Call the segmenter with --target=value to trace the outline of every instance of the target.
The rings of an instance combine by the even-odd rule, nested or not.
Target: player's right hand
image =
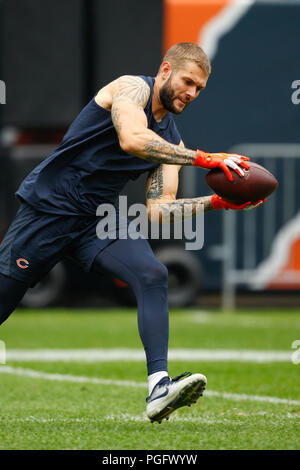
[[[233,177],[229,169],[230,168],[237,172],[239,176],[243,177],[244,175],[242,168],[249,169],[249,164],[245,162],[250,159],[248,157],[237,154],[217,153],[207,153],[197,149],[197,154],[196,158],[194,162],[194,166],[199,166],[206,169],[221,168],[225,173],[229,181],[233,181]]]
[[[236,204],[228,201],[224,199],[216,194],[211,195],[211,204],[213,208],[213,209],[217,210],[222,209],[229,210],[227,209],[240,210],[246,210],[253,209],[259,206],[265,202],[267,198],[258,201],[254,203],[248,202],[241,204]]]

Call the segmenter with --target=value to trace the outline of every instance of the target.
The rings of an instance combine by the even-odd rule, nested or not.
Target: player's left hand
[[[248,210],[253,209],[259,206],[265,202],[266,198],[262,200],[260,200],[254,203],[248,202],[241,204],[236,204],[226,200],[214,193],[211,197],[211,203],[212,207],[216,210],[222,209],[229,210],[227,209],[238,210]]]
[[[259,200],[256,202],[251,204],[244,208],[244,210],[250,210],[254,209],[258,207],[264,203],[266,202],[267,198],[263,198],[265,199]]]

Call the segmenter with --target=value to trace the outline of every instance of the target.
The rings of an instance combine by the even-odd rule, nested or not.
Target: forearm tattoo
[[[159,199],[163,194],[163,171],[162,166],[160,166],[157,168],[151,173],[150,178],[150,186],[147,192],[147,199]]]
[[[213,208],[211,204],[211,196],[205,196],[196,198],[188,199],[180,199],[168,202],[161,202],[157,201],[150,205],[151,220],[156,220],[161,223],[168,222],[174,223],[173,222],[195,216],[202,211],[205,212],[212,210]]]
[[[173,223],[175,219],[179,217],[190,217],[195,216],[198,212],[203,211],[205,212],[213,209],[211,202],[211,196],[205,196],[194,198],[187,198],[165,201],[162,199],[164,186],[163,175],[163,167],[160,166],[153,170],[149,179],[149,186],[147,189],[146,196],[148,201],[154,201],[150,205],[151,211],[153,214],[154,218],[159,218],[161,222],[165,218],[169,218]]]
[[[206,212],[213,209],[211,205],[211,196],[202,196],[204,197],[178,199],[174,201],[166,202],[159,205],[161,210],[161,214],[162,218],[166,217],[170,217],[170,221],[176,220],[176,217],[191,217],[202,211]]]
[[[145,159],[151,161],[159,163],[171,164],[182,165],[193,165],[196,157],[196,152],[177,145],[172,144],[158,137],[158,138],[149,139],[144,145]]]

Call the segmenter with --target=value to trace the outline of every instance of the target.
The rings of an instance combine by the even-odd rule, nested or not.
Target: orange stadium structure
[[[230,33],[243,17],[255,5],[259,3],[254,0],[243,2],[239,0],[164,0],[164,19],[163,50],[164,54],[167,49],[175,43],[188,41],[198,43],[208,55],[212,61],[217,53],[219,43],[224,35]],[[256,266],[252,273],[250,284],[254,289],[280,289],[284,290],[300,288],[300,219],[296,212],[286,225],[280,227],[270,247],[270,254]]]
[[[299,213],[279,230],[273,242],[270,254],[258,267],[255,274],[255,279],[252,286],[257,289],[284,289],[291,290],[300,288],[300,215]]]
[[[253,0],[245,3],[234,0],[164,0],[164,42],[163,46],[164,52],[175,43],[180,42],[193,42],[202,44],[205,39],[207,29],[211,27],[217,31],[221,28],[215,27],[217,21],[221,27],[226,28],[229,26],[232,27],[235,22],[239,19],[240,15],[247,11],[253,2]]]

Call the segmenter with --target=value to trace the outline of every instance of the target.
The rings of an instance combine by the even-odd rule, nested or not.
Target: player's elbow
[[[143,133],[138,131],[134,131],[136,132],[128,132],[120,133],[119,136],[119,142],[120,146],[124,152],[131,154],[135,156],[142,157],[143,155],[143,150],[144,144]]]
[[[127,153],[130,153],[131,148],[130,143],[130,141],[128,139],[121,135],[119,135],[119,144],[122,150]]]
[[[125,137],[127,138],[119,138],[119,141],[121,149],[125,152],[132,155],[136,155],[138,156],[141,151],[140,147],[138,143],[135,138]]]

